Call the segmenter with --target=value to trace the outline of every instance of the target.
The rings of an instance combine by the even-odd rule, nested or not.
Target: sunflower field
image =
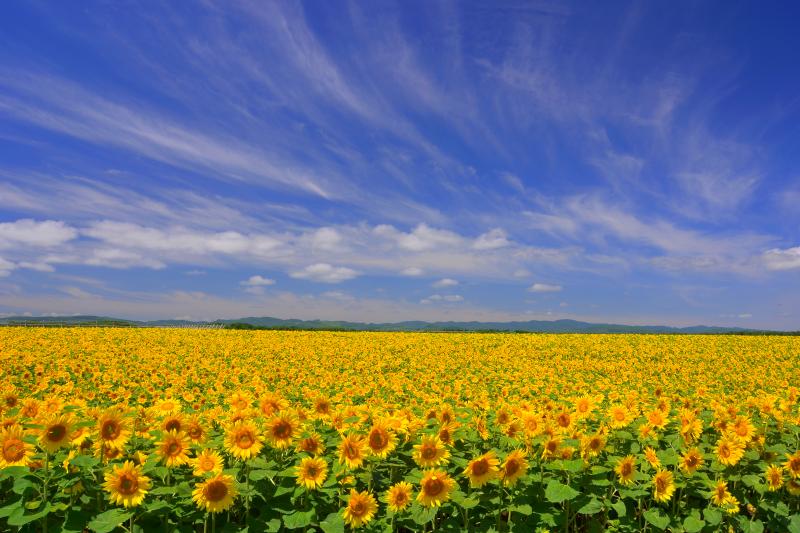
[[[800,531],[800,337],[317,332],[9,327],[0,331],[0,531],[91,532],[210,531],[501,531]]]

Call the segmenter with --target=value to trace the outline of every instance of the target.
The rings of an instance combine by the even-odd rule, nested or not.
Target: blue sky
[[[711,324],[800,329],[800,78],[796,4],[775,2],[353,2],[205,2],[8,2],[0,19],[0,314],[88,313],[137,318],[268,316],[360,320],[517,320],[566,318],[637,324]]]

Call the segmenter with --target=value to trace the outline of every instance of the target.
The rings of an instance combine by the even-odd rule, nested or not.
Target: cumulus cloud
[[[13,222],[0,223],[0,248],[12,248],[20,246],[33,247],[51,247],[59,245],[76,238],[78,233],[75,229],[60,221],[49,220],[40,222],[30,219],[21,219]]]
[[[259,275],[254,275],[244,281],[240,282],[241,285],[254,287],[259,286],[265,286],[272,285],[276,283],[274,279],[266,278]]]
[[[244,281],[240,282],[240,285],[245,286],[244,291],[253,294],[260,295],[264,294],[264,287],[275,284],[275,280],[263,277],[260,275],[254,275]]]
[[[359,273],[355,270],[345,267],[336,267],[327,263],[317,263],[308,266],[301,270],[293,272],[289,276],[299,279],[306,279],[319,282],[328,283],[337,283],[358,277]]]
[[[549,284],[541,283],[535,283],[529,287],[528,291],[532,292],[541,293],[554,292],[558,292],[562,290],[562,286],[560,285]]]
[[[0,277],[4,277],[9,275],[11,271],[17,268],[15,264],[0,257]]]
[[[771,270],[786,270],[800,268],[800,246],[786,249],[770,249],[763,254],[763,259],[767,268]]]
[[[448,302],[453,303],[457,302],[461,302],[465,299],[460,295],[446,295],[434,294],[430,296],[419,301],[422,304],[430,304],[436,302]]]
[[[424,270],[418,267],[410,267],[403,269],[400,273],[405,276],[419,276],[423,274]]]
[[[408,233],[397,230],[394,226],[382,224],[375,227],[373,231],[376,235],[395,242],[400,248],[414,252],[419,252],[433,250],[439,248],[446,248],[460,246],[463,242],[463,237],[451,231],[433,228],[423,223],[416,226],[412,231]]]
[[[339,251],[342,247],[343,237],[341,233],[334,228],[328,227],[322,227],[313,232],[311,236],[311,245],[313,250],[330,251]]]
[[[506,232],[499,228],[495,228],[483,234],[476,238],[472,246],[475,250],[492,250],[508,246],[510,242],[507,238]]]
[[[444,288],[456,286],[460,283],[458,281],[450,278],[443,278],[433,283],[432,286],[435,288]]]

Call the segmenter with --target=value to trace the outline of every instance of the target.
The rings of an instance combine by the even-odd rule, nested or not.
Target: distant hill
[[[438,322],[410,321],[391,323],[366,323],[362,322],[284,319],[269,317],[242,317],[244,318],[217,320],[211,323],[222,325],[228,328],[249,329],[293,329],[316,330],[381,331],[493,331],[559,333],[628,333],[683,334],[763,333],[784,334],[788,332],[754,330],[736,327],[700,326],[683,327],[659,326],[640,326],[600,323],[592,323],[566,319],[549,321],[536,320],[503,322],[453,321]],[[210,323],[184,320],[170,320],[138,321],[98,316],[82,315],[80,316],[53,316],[39,317],[19,316],[0,318],[0,325],[29,324],[54,325],[112,325],[145,327],[150,326],[202,326]]]
[[[280,319],[272,317],[246,317],[238,319],[217,321],[228,325],[245,324],[260,328],[361,330],[380,331],[508,331],[554,333],[705,333],[732,333],[749,331],[743,328],[707,326],[696,326],[681,328],[665,326],[637,326],[583,322],[567,319],[548,321],[479,322],[475,321],[463,322],[448,321],[442,322],[409,321],[393,323],[374,323],[289,319]]]

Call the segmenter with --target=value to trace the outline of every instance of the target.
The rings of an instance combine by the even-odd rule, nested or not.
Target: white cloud
[[[321,297],[341,301],[353,301],[356,299],[352,295],[345,293],[341,291],[327,291],[320,294]]]
[[[91,251],[89,257],[68,257],[64,258],[54,257],[48,258],[49,262],[58,263],[82,263],[87,265],[123,269],[138,267],[144,267],[154,269],[161,269],[165,267],[165,263],[158,260],[147,257],[137,252],[118,248],[99,248]]]
[[[429,304],[435,302],[447,302],[452,303],[461,302],[465,299],[460,295],[446,295],[434,294],[430,296],[419,301],[422,304]]]
[[[310,265],[299,271],[292,272],[289,276],[299,279],[308,279],[314,281],[326,283],[337,283],[358,277],[359,273],[355,270],[345,267],[336,267],[327,263],[318,263]]]
[[[402,232],[390,225],[378,225],[372,231],[379,236],[395,242],[400,248],[414,252],[419,252],[432,250],[442,248],[449,248],[458,246],[462,244],[464,239],[459,235],[451,231],[433,228],[423,223],[418,225],[409,233]]]
[[[22,219],[12,222],[0,223],[0,249],[22,246],[35,247],[51,247],[59,245],[76,238],[78,234],[76,230],[63,222],[50,220],[40,222],[30,219]]]
[[[433,283],[432,286],[436,288],[440,288],[453,287],[458,285],[459,283],[458,281],[450,278],[443,278]]]
[[[540,293],[553,292],[558,292],[562,290],[562,286],[560,285],[549,284],[541,283],[535,283],[529,287],[527,291]]]
[[[341,249],[343,238],[340,232],[334,228],[328,227],[322,227],[313,232],[311,239],[311,245],[313,250],[330,251],[336,251]]]
[[[250,286],[265,286],[272,285],[276,283],[274,279],[266,278],[259,275],[254,275],[244,281],[240,282],[241,285]]]
[[[763,254],[763,259],[767,268],[771,270],[786,270],[800,268],[800,246],[786,249],[770,249]]]
[[[424,270],[420,268],[411,266],[413,267],[404,268],[400,273],[405,276],[419,276],[423,274]]]
[[[505,247],[510,245],[510,242],[507,238],[506,232],[499,228],[495,228],[479,236],[473,243],[472,247],[477,250],[492,250]]]
[[[12,262],[6,260],[0,256],[0,277],[5,277],[9,275],[11,271],[15,269],[16,265]]]

